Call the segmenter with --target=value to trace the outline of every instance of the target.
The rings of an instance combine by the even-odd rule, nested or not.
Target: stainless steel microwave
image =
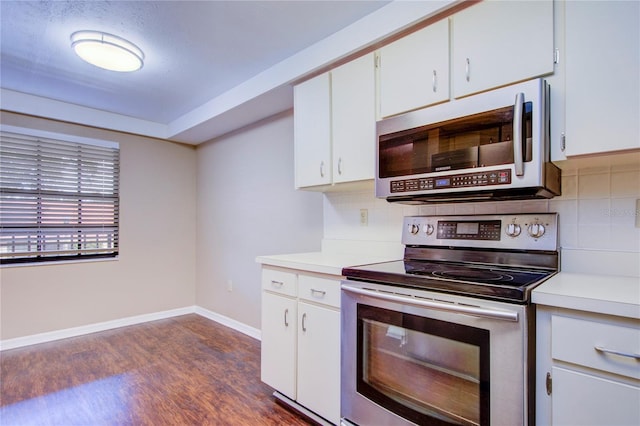
[[[536,79],[472,96],[451,101],[382,120],[377,123],[376,180],[376,196],[392,202],[416,203],[546,198],[561,194],[560,169],[549,161],[549,87],[544,79]]]

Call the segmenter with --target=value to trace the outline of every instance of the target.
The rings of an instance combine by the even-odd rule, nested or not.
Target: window
[[[58,138],[40,137],[39,132],[33,135],[5,132],[6,126],[0,134],[0,263],[7,264],[117,256],[119,243],[119,149],[116,143],[89,140],[45,133],[41,134]]]

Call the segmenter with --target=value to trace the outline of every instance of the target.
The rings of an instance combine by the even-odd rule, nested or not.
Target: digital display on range
[[[472,240],[486,240],[499,241],[501,237],[501,220],[491,220],[489,221],[439,221],[437,227],[437,239]]]
[[[479,228],[479,223],[475,222],[459,222],[457,225],[456,233],[460,235],[461,234],[474,234],[472,235],[478,234]]]

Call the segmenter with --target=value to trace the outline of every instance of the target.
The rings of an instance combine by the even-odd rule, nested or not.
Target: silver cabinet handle
[[[610,354],[619,356],[623,357],[632,358],[636,360],[636,361],[640,361],[640,353],[631,353],[623,352],[606,348],[599,346],[595,346],[594,348],[597,352],[606,354]]]
[[[469,82],[470,80],[470,59],[468,58],[466,58],[465,73],[466,77],[466,81]]]
[[[323,297],[326,295],[326,291],[314,289],[315,288],[311,288],[310,291],[313,297],[314,296]]]
[[[287,309],[285,309],[284,314],[284,323],[287,328],[289,325],[288,318],[288,314],[289,310]]]
[[[321,161],[320,166],[320,176],[323,177],[324,177],[324,161]]]
[[[342,160],[340,157],[338,160],[338,174],[341,175],[342,173]]]
[[[514,158],[515,174],[518,176],[523,176],[524,172],[523,149],[523,139],[522,124],[524,108],[524,93],[518,93],[515,100],[513,116],[513,146]]]
[[[373,290],[364,289],[344,284],[340,287],[345,291],[383,300],[407,304],[449,312],[456,313],[465,314],[482,318],[486,318],[518,322],[518,312],[485,308],[478,306],[461,305],[445,303],[415,298],[411,296],[405,296],[383,293]]]
[[[307,314],[305,312],[302,316],[302,320],[301,325],[302,323],[302,328],[303,332],[306,332],[306,327],[305,323]]]
[[[277,288],[281,288],[284,284],[284,282],[275,280],[271,280],[271,283],[273,287]]]
[[[435,93],[437,90],[437,74],[435,69],[433,70],[432,81],[432,91]]]

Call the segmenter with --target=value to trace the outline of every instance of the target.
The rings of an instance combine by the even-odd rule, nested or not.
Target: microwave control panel
[[[434,177],[406,179],[402,180],[394,180],[390,182],[390,189],[391,193],[420,191],[427,190],[449,189],[463,187],[481,187],[491,185],[511,184],[511,169],[500,170],[459,174]]]

